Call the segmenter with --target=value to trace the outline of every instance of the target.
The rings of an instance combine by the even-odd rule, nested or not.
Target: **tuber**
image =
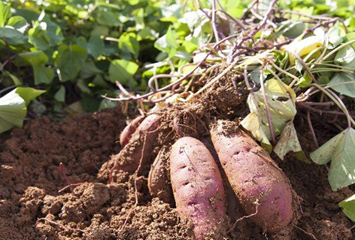
[[[225,220],[225,194],[222,179],[218,167],[209,151],[203,143],[196,139],[191,137],[182,137],[173,144],[170,157],[170,171],[172,187],[178,213],[183,218],[190,220],[194,226],[194,234],[197,239],[221,239],[224,220]]]
[[[243,130],[239,129],[235,123],[228,121],[219,120],[211,129],[211,138],[223,168],[232,187],[235,193],[246,213],[251,216],[251,220],[264,230],[270,232],[277,232],[289,224],[293,218],[292,191],[289,181],[287,177],[271,158],[267,152],[261,147],[247,134]]]

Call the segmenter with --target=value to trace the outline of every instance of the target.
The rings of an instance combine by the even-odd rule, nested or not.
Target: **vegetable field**
[[[9,0],[0,2],[0,239],[229,239],[281,239],[285,240],[308,239],[353,239],[355,231],[355,17],[355,1],[276,1],[189,0],[185,1],[126,0],[16,1]]]

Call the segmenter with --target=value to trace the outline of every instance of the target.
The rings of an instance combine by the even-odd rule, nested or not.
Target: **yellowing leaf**
[[[289,121],[286,125],[283,131],[277,144],[274,149],[274,152],[283,160],[285,155],[289,152],[301,152],[302,150],[300,143],[298,139],[296,131],[294,127],[293,121]]]
[[[305,56],[311,52],[315,49],[323,45],[322,41],[316,36],[311,36],[304,39],[300,40],[297,39],[290,44],[284,47],[285,50],[291,53],[289,56],[291,64],[295,64],[295,58],[293,54],[292,53],[296,54],[301,57]]]
[[[325,164],[331,161],[330,169],[328,175],[328,179],[332,189],[334,191],[341,188],[346,187],[354,183],[355,183],[355,130],[352,128],[348,128],[337,135],[328,141],[319,148],[310,154],[311,159],[318,164]]]
[[[287,122],[291,120],[295,116],[296,112],[294,101],[295,95],[294,91],[285,84],[275,79],[269,79],[265,85],[265,92],[267,101],[269,108],[272,123],[275,134],[277,137],[282,132]],[[262,91],[260,89],[259,91],[249,94],[247,102],[251,112],[241,123],[241,125],[252,133],[254,137],[263,143],[268,144],[271,137],[264,98]]]
[[[257,114],[255,113],[257,112],[252,112],[246,116],[242,121],[241,124],[243,127],[251,132],[255,139],[268,145],[271,145],[268,138],[262,128]]]

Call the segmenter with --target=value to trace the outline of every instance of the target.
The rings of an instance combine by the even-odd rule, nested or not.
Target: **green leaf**
[[[44,66],[35,66],[33,67],[34,73],[35,85],[43,84],[47,84],[51,83],[55,76],[55,75],[52,69]]]
[[[120,82],[131,87],[133,87],[137,85],[132,76],[135,74],[139,67],[136,63],[128,61],[121,59],[117,60],[113,60],[109,68],[109,78],[111,82],[119,81]]]
[[[19,57],[24,60],[33,67],[35,84],[38,85],[42,83],[47,84],[51,83],[54,77],[55,76],[53,71],[51,68],[45,67],[45,65],[48,61],[48,57],[44,52],[40,51],[35,51],[33,52],[29,52],[21,53],[20,52]]]
[[[137,42],[137,37],[135,33],[123,33],[119,39],[119,43],[118,43],[120,51],[122,51],[124,55],[124,53],[132,54],[136,60],[138,58],[140,47],[138,40]],[[129,60],[128,58],[127,60]]]
[[[329,169],[328,178],[329,182],[333,191],[350,185],[355,183],[355,163],[354,159],[355,153],[355,130],[351,128],[348,128],[343,131],[328,141],[319,148],[310,154],[311,159],[316,163],[322,165],[331,162],[330,171]]]
[[[115,102],[110,101],[105,99],[103,99],[100,104],[99,109],[100,110],[108,108],[113,108],[117,106],[117,103]]]
[[[26,104],[25,100],[20,97],[16,92],[16,88],[14,90],[4,96],[0,98],[0,133],[1,133],[10,129],[13,127],[22,127],[24,118],[25,118],[27,110],[26,108]]]
[[[103,53],[105,46],[103,39],[102,40],[100,36],[91,36],[87,44],[87,48],[86,48],[88,52],[92,57],[96,59],[97,58]]]
[[[342,28],[338,26],[334,26],[329,29],[326,36],[328,41],[327,47],[328,49],[332,49],[340,45],[343,41],[343,36],[347,35],[346,34],[345,30]]]
[[[78,81],[77,79],[76,85],[80,90],[81,92],[89,95],[92,94],[92,93],[89,87],[88,86],[87,82],[83,79],[79,79]]]
[[[28,26],[26,19],[21,16],[14,16],[10,18],[9,19],[7,25],[10,26],[14,27],[16,29],[20,29],[26,26],[27,24]]]
[[[283,35],[288,38],[292,38],[292,39],[296,38],[302,34],[305,28],[305,24],[304,22],[288,20],[289,21],[282,22],[280,26],[277,30],[277,34]]]
[[[28,52],[20,53],[17,55],[28,63],[26,64],[29,64],[33,66],[42,66],[48,62],[48,56],[42,51],[34,51],[32,52]]]
[[[340,65],[346,65],[354,61],[355,59],[355,51],[353,47],[351,46],[346,46],[342,48],[341,48],[337,53],[334,59],[335,63],[339,64]]]
[[[50,38],[51,44],[49,45],[53,46],[57,45],[63,41],[64,39],[60,26],[50,20],[49,16],[46,15],[44,18],[42,23],[46,23],[47,27],[46,29],[47,33]]]
[[[161,51],[168,53],[170,58],[174,56],[177,51],[177,49],[179,46],[179,45],[176,39],[178,38],[175,31],[171,29],[171,26],[170,26],[166,34],[160,38],[155,42],[154,46]]]
[[[84,95],[81,100],[81,102],[83,109],[87,112],[94,112],[98,110],[100,106],[100,100],[99,100],[95,98]]]
[[[14,46],[26,44],[27,40],[26,36],[19,31],[14,29],[8,28],[0,28],[0,44],[2,40],[3,41],[10,45],[16,45]]]
[[[353,73],[336,73],[327,85],[341,94],[354,98],[355,98],[355,74]]]
[[[26,105],[28,105],[30,101],[34,99],[45,92],[47,91],[43,90],[40,90],[29,87],[17,87],[16,89],[16,93],[20,95],[20,97],[24,99],[26,103]]]
[[[354,222],[355,222],[355,194],[350,197],[340,202],[339,205],[343,210],[344,214]]]
[[[47,33],[46,28],[47,28],[47,24],[44,22],[38,23],[40,22],[35,22],[34,27],[29,30],[28,33],[29,38],[29,42],[34,45],[37,49],[44,50],[48,49],[51,45],[51,40]]]
[[[15,86],[21,85],[24,83],[15,75],[10,73],[9,71],[3,70],[5,76],[9,76],[12,80]]]
[[[60,45],[58,49],[58,55],[55,61],[55,65],[58,67],[59,71],[60,80],[63,82],[75,79],[78,74],[83,66],[87,57],[87,52],[85,49],[78,45],[69,45],[71,46],[64,45]]]
[[[65,97],[66,91],[64,86],[60,86],[60,89],[55,93],[54,98],[56,100],[59,102],[65,102]]]
[[[118,14],[113,13],[113,12],[106,9],[100,9],[97,11],[96,20],[97,22],[102,25],[107,26],[113,27],[121,25],[121,23],[118,18]]]
[[[0,27],[4,27],[8,18],[10,18],[11,14],[10,9],[10,7],[6,5],[2,2],[0,2]]]
[[[284,158],[288,152],[293,152],[297,153],[302,151],[302,148],[298,139],[296,130],[295,130],[294,126],[293,121],[289,121],[286,125],[280,136],[280,138],[277,143],[273,150],[280,158],[280,159],[284,160]]]
[[[80,72],[80,78],[84,79],[89,78],[97,74],[99,74],[103,73],[100,69],[99,70],[95,64],[95,62],[91,59],[87,59],[84,64],[83,67]]]

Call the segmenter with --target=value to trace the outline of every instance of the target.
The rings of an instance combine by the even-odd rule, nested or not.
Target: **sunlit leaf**
[[[267,137],[262,127],[262,124],[256,112],[252,112],[249,114],[242,120],[241,124],[243,127],[251,132],[255,139],[263,143],[271,146],[269,139],[268,135]]]
[[[301,57],[308,55],[311,52],[315,49],[319,47],[323,44],[321,40],[316,36],[311,36],[300,40],[298,39],[294,41],[290,44],[284,47],[284,49],[290,53],[289,55],[291,64],[294,64],[295,58],[295,56],[291,53],[293,53]]]
[[[124,52],[122,53],[132,54],[136,60],[138,57],[140,48],[139,43],[137,40],[137,37],[135,33],[123,33],[119,39],[119,43],[118,43],[120,51]],[[129,57],[127,60],[131,59],[130,58],[130,55]]]
[[[1,133],[10,129],[13,127],[22,127],[23,121],[26,115],[26,103],[24,99],[19,96],[20,95],[16,93],[16,89],[14,89],[14,90],[4,96],[0,98],[0,133]]]
[[[26,20],[21,16],[14,16],[10,18],[9,19],[7,25],[10,26],[11,26],[18,30],[28,25]]]
[[[4,4],[2,0],[0,3],[0,27],[4,27],[8,18],[10,18],[11,14],[10,9],[10,7]]]
[[[20,97],[24,99],[26,103],[26,105],[28,105],[30,101],[34,99],[45,92],[47,91],[43,90],[40,90],[29,87],[17,87],[16,89],[16,93],[20,95]]]
[[[339,64],[340,65],[346,65],[354,61],[355,59],[355,51],[353,47],[348,45],[340,49],[337,53],[334,59],[335,63]]]
[[[137,84],[132,77],[138,69],[139,66],[135,63],[130,61],[122,60],[124,59],[121,59],[117,60],[113,60],[111,63],[109,70],[109,79],[113,82],[118,81],[122,83],[130,86],[133,87]]]
[[[338,26],[334,26],[329,29],[326,36],[327,40],[327,48],[332,49],[340,45],[343,41],[343,35],[344,37],[346,33],[344,29]]]
[[[334,191],[341,188],[346,187],[354,183],[355,183],[355,163],[354,159],[355,153],[355,130],[351,128],[348,128],[343,131],[328,141],[319,148],[310,154],[311,159],[318,164],[326,164],[331,161],[330,169],[328,175],[328,179],[332,189]]]
[[[35,24],[33,28],[32,28],[28,31],[29,37],[29,42],[33,44],[37,49],[44,50],[48,49],[50,46],[50,38],[47,34],[46,27],[47,29],[47,27],[46,23],[40,23],[42,24],[36,23],[38,24]]]

